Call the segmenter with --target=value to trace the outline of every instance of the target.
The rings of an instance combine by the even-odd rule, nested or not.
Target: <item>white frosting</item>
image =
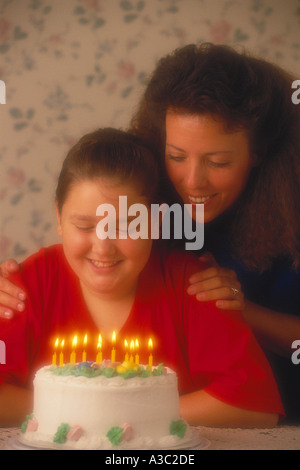
[[[170,435],[170,422],[180,420],[179,399],[176,374],[168,368],[166,375],[152,376],[146,378],[136,377],[128,379],[118,376],[110,378],[101,375],[96,377],[90,378],[82,376],[62,376],[53,374],[47,366],[37,372],[34,381],[34,408],[33,413],[38,422],[38,432],[26,432],[25,437],[28,442],[53,442],[53,438],[59,426],[64,422],[71,426],[79,425],[84,432],[77,442],[67,441],[66,447],[90,449],[103,448],[107,449],[112,448],[155,448],[159,442],[164,446],[172,445],[178,441],[179,437]],[[126,422],[133,428],[133,436],[131,440],[122,442],[118,447],[111,444],[106,435],[112,426],[123,426]]]

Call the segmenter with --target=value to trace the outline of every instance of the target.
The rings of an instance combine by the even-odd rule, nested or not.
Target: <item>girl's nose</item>
[[[101,232],[97,231],[95,235],[94,240],[93,247],[95,252],[102,255],[110,255],[115,253],[116,251],[116,244],[115,246],[116,239],[115,235],[116,234],[111,231],[106,232],[102,231]]]

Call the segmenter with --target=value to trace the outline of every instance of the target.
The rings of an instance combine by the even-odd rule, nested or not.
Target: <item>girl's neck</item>
[[[137,285],[128,293],[115,297],[100,295],[89,290],[85,285],[81,284],[81,288],[84,300],[91,317],[98,329],[104,337],[111,338],[113,330],[117,333],[127,321],[135,299],[136,289]]]

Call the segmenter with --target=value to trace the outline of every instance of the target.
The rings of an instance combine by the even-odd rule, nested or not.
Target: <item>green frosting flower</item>
[[[28,421],[34,417],[33,413],[28,415],[27,415],[25,420],[21,425],[21,429],[20,427],[21,433],[25,433],[27,428],[28,422]]]
[[[56,433],[53,439],[54,442],[59,443],[61,444],[66,442],[67,438],[67,435],[71,428],[68,424],[64,423],[62,423],[58,428]]]
[[[113,426],[115,427],[110,428],[106,435],[106,436],[110,441],[113,445],[117,445],[120,443],[123,433],[124,429],[118,426]]]
[[[125,379],[129,379],[137,376],[138,375],[138,371],[134,369],[130,369],[124,372],[125,373],[119,374]]]
[[[163,367],[164,369],[163,363],[162,363],[157,366],[157,367],[153,369],[152,374],[154,376],[159,376],[163,374]]]
[[[129,369],[124,372],[120,373],[117,371],[117,367],[113,367],[101,365],[100,367],[94,367],[86,363],[81,363],[77,364],[67,364],[63,366],[51,366],[48,370],[55,375],[64,376],[83,376],[89,378],[98,377],[96,376],[102,375],[108,378],[114,377],[118,375],[125,379],[129,379],[138,376],[144,378],[151,376],[158,376],[163,374],[163,364],[159,364],[157,367],[153,367],[152,370],[147,366],[140,366],[136,368]]]
[[[172,421],[170,425],[170,434],[172,435],[176,435],[181,438],[183,438],[185,434],[186,430],[186,426],[187,427],[183,420],[179,420],[177,421]]]

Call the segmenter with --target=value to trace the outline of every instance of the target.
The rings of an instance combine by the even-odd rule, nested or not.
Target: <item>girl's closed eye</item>
[[[75,225],[76,228],[81,231],[87,231],[87,232],[92,230],[95,229],[95,226],[81,226]]]

